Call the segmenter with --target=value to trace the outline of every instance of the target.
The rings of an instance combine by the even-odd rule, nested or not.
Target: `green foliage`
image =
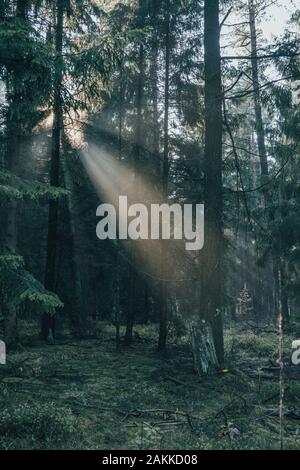
[[[65,106],[86,110],[91,104],[94,105],[101,99],[103,92],[109,88],[111,75],[120,57],[124,44],[124,40],[117,37],[113,38],[109,35],[99,38],[91,38],[87,37],[81,38],[76,47],[76,52],[71,54],[66,59],[66,65],[73,78],[77,91],[77,96],[74,101],[72,94],[65,93]]]
[[[40,202],[50,200],[56,200],[61,198],[67,194],[67,191],[61,188],[52,187],[46,184],[38,182],[25,180],[7,171],[0,170],[0,196],[2,201],[7,201],[14,200],[23,201]]]
[[[0,272],[2,272],[7,269],[17,270],[24,267],[24,261],[22,257],[17,255],[9,254],[2,255],[4,254],[0,255]]]
[[[41,283],[31,274],[24,268],[24,262],[22,257],[10,254],[5,254],[0,256],[0,283],[1,303],[9,308],[17,308],[22,305],[31,306],[41,313],[45,312],[47,313],[54,314],[57,309],[63,307],[62,303],[56,295],[47,291]]]
[[[30,402],[28,403],[19,404],[16,406],[10,406],[0,411],[0,432],[2,436],[24,437],[26,434],[32,441],[39,440],[45,443],[50,442],[53,444],[58,443],[69,438],[72,434],[76,432],[76,418],[73,414],[70,409],[66,408],[60,409],[55,403],[39,404]]]
[[[240,335],[237,335],[234,339],[234,347],[238,355],[239,354],[247,354],[254,355],[257,357],[263,357],[271,359],[275,359],[277,354],[276,341],[276,334],[263,334],[259,335],[250,330],[249,330]]]
[[[6,82],[8,90],[8,96],[10,99],[12,93],[22,95],[27,94],[27,101],[20,100],[17,107],[11,108],[9,119],[21,119],[28,111],[29,97],[31,110],[35,105],[45,101],[49,96],[51,80],[51,73],[52,53],[50,45],[45,43],[39,32],[29,22],[16,18],[10,18],[0,22],[0,66],[1,64],[0,73]]]
[[[279,449],[278,430],[278,400],[279,394],[277,372],[269,373],[262,371],[262,367],[270,368],[270,358],[276,357],[278,346],[277,334],[252,335],[258,338],[255,348],[239,350],[240,344],[249,344],[248,333],[237,327],[225,331],[226,349],[230,372],[217,374],[200,382],[193,371],[192,359],[188,342],[170,349],[167,358],[154,353],[155,337],[152,333],[152,327],[136,327],[141,340],[130,348],[116,353],[113,343],[114,332],[111,326],[100,322],[98,326],[101,333],[98,339],[81,341],[75,339],[54,349],[37,342],[34,348],[10,355],[14,370],[9,374],[1,370],[0,392],[4,398],[0,413],[0,448],[20,449],[68,449],[107,450],[154,449],[158,450],[241,449]],[[287,372],[285,379],[285,408],[296,411],[300,387],[297,376],[292,380]],[[299,447],[298,421],[287,416],[284,420],[285,432],[284,440],[285,448],[295,449]],[[230,428],[237,428],[240,434],[233,439],[229,437]],[[291,346],[292,336],[286,339],[285,352],[289,354]],[[28,336],[32,341],[33,323],[27,324]],[[160,410],[167,411],[139,413],[133,410]],[[236,356],[232,350],[232,341],[237,341]],[[185,413],[193,419],[188,420]]]

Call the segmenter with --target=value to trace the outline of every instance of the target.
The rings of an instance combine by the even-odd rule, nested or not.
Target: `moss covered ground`
[[[227,328],[225,333],[226,355],[226,369],[211,376],[199,379],[194,372],[188,337],[173,341],[164,355],[156,353],[156,332],[154,327],[137,326],[133,347],[116,351],[113,328],[109,324],[100,323],[93,338],[82,340],[75,339],[68,335],[63,336],[53,345],[46,345],[39,341],[33,326],[25,334],[17,351],[8,354],[7,366],[0,366],[0,449],[102,449],[106,450],[123,449],[185,450],[190,449],[279,449],[279,391],[277,362],[278,338],[276,332],[261,330],[245,326]],[[285,335],[285,352],[284,445],[286,449],[300,449],[300,366],[291,366],[290,361],[292,335]]]

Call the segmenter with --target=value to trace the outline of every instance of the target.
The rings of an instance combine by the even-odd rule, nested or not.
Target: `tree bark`
[[[170,1],[166,0],[165,25],[165,63],[164,110],[164,145],[163,160],[162,183],[162,194],[164,202],[167,202],[168,196],[169,161],[169,100],[170,78],[170,54],[171,50],[170,43]],[[158,347],[159,352],[166,349],[167,334],[168,308],[168,294],[167,283],[165,280],[167,276],[167,271],[166,267],[167,263],[167,258],[166,243],[161,239],[160,270],[160,278],[161,278],[159,290],[159,315],[160,321]]]
[[[198,375],[201,376],[209,374],[216,370],[219,366],[218,361],[216,354],[215,347],[210,325],[204,321],[192,325],[191,338],[193,355],[194,359],[194,368]]]
[[[152,115],[152,149],[154,160],[155,172],[154,179],[153,183],[158,191],[160,188],[159,182],[162,172],[161,168],[160,147],[160,134],[159,111],[158,107],[159,95],[159,87],[158,89],[159,81],[158,73],[159,67],[158,58],[159,48],[158,37],[158,33],[155,28],[155,26],[157,19],[157,0],[153,0],[152,5],[152,9],[153,35],[152,41],[151,60],[150,74],[151,78],[151,94],[153,110]]]
[[[262,115],[261,99],[260,94],[259,83],[258,66],[256,57],[257,55],[257,35],[256,31],[255,8],[253,0],[248,0],[249,10],[250,37],[251,43],[251,58],[252,76],[254,92],[255,123],[256,128],[257,140],[260,161],[261,175],[264,176],[268,176],[269,173],[267,156],[265,142],[265,134]]]
[[[201,315],[211,324],[217,357],[220,364],[224,363],[223,321],[221,312],[223,283],[222,275],[223,253],[222,212],[222,96],[220,54],[219,0],[205,0],[204,9],[204,46],[205,54],[204,58],[205,66],[205,143],[204,166],[205,183],[204,192],[205,214],[205,242],[203,256],[203,269],[202,290]]]
[[[135,133],[134,156],[134,175],[135,193],[139,199],[141,196],[141,191],[140,176],[141,172],[142,140],[142,105],[144,86],[144,45],[141,43],[139,50],[139,70],[137,90],[136,101],[136,109],[137,111]],[[129,272],[129,302],[126,322],[125,343],[127,346],[131,344],[133,336],[133,330],[134,320],[136,316],[137,304],[137,261],[138,263],[136,248],[136,241],[131,241],[131,248]]]
[[[64,5],[63,0],[57,0],[56,7],[55,53],[56,55],[54,85],[54,104],[53,111],[54,119],[52,133],[52,148],[50,178],[50,184],[55,187],[59,187],[60,181],[60,165],[61,139],[63,123],[62,112],[62,93],[63,63],[62,53],[63,45],[63,27]],[[47,248],[45,276],[45,288],[52,292],[56,292],[56,263],[58,239],[58,200],[52,200],[49,202],[48,223]],[[42,321],[42,337],[45,339],[55,334],[55,320],[53,315],[44,314]]]
[[[121,315],[120,308],[120,286],[121,282],[120,273],[120,246],[118,238],[116,241],[115,256],[115,266],[113,278],[113,316],[115,324],[115,328],[116,350],[118,351],[120,348],[121,339],[120,336],[120,319]],[[123,74],[123,61],[120,65],[119,78],[119,111],[118,146],[118,158],[121,163],[122,158],[123,146],[123,111],[124,97]],[[131,335],[132,338],[132,332]]]
[[[68,235],[68,245],[70,256],[70,261],[72,281],[72,286],[73,292],[71,304],[71,314],[70,319],[73,326],[75,336],[80,337],[85,336],[86,316],[82,296],[82,290],[81,273],[79,267],[79,261],[76,255],[79,244],[78,236],[76,230],[76,218],[74,224],[75,212],[75,204],[74,197],[75,189],[73,183],[72,175],[70,173],[69,164],[66,160],[68,157],[68,148],[64,135],[63,139],[64,143],[64,154],[62,157],[62,166],[64,186],[68,191],[67,200],[67,211]]]
[[[18,240],[17,231],[17,221],[18,205],[17,201],[13,200],[8,203],[6,225],[5,240],[5,244],[9,251],[13,253],[17,252],[18,245],[17,238]],[[18,339],[17,312],[17,308],[12,305],[8,304],[3,307],[4,317],[4,337],[7,348],[15,347]],[[18,174],[19,148],[20,130],[19,126],[15,123],[10,126],[8,134],[8,170],[14,174]],[[16,100],[14,96],[13,101]]]

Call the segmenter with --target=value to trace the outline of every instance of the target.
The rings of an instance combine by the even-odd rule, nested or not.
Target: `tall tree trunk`
[[[63,123],[62,114],[62,94],[63,62],[62,54],[63,42],[63,30],[64,0],[57,0],[56,5],[56,20],[55,43],[55,52],[56,56],[54,84],[54,103],[53,112],[54,118],[52,134],[52,148],[50,178],[50,184],[55,187],[59,187],[60,179],[60,165],[61,139]],[[47,290],[55,292],[56,288],[56,263],[58,239],[58,200],[51,200],[49,204],[48,224],[47,248],[45,278],[45,286]],[[44,314],[42,321],[42,336],[45,340],[50,336],[54,335],[55,325],[54,315]]]
[[[158,32],[155,27],[157,20],[157,8],[158,10],[157,0],[152,0],[152,12],[153,34],[152,40],[151,61],[150,71],[151,83],[152,112],[152,150],[154,159],[155,177],[153,183],[158,190],[160,190],[160,186],[159,182],[162,172],[161,166],[160,145],[160,134],[159,111],[158,107],[159,97],[159,79],[158,75],[159,67],[158,57],[159,51],[159,45]]]
[[[115,324],[116,340],[116,346],[117,352],[120,348],[120,341],[121,343],[120,334],[120,285],[121,281],[120,276],[120,246],[118,238],[116,241],[115,256],[115,266],[113,280],[113,316]],[[123,112],[124,96],[123,73],[123,61],[120,65],[119,78],[119,115],[118,138],[118,158],[121,163],[122,158],[123,146]]]
[[[248,0],[249,10],[250,37],[251,43],[251,54],[252,58],[251,63],[254,94],[255,122],[259,155],[260,160],[261,176],[268,176],[269,173],[267,156],[265,142],[265,134],[262,115],[262,110],[260,98],[259,80],[257,59],[255,58],[257,55],[257,35],[256,30],[255,11],[254,0]]]
[[[79,267],[79,261],[77,258],[77,249],[80,242],[76,230],[75,207],[74,195],[75,191],[72,176],[70,173],[69,164],[67,160],[68,155],[68,146],[64,135],[63,140],[64,154],[62,157],[62,166],[64,186],[68,191],[67,200],[67,212],[68,234],[68,247],[69,251],[72,281],[72,288],[73,292],[71,304],[71,314],[70,319],[73,326],[75,336],[80,337],[84,336],[86,323],[86,307],[85,310],[82,297],[82,290],[81,273]]]
[[[205,185],[204,191],[205,213],[205,242],[203,255],[204,271],[202,290],[202,315],[212,326],[213,335],[217,357],[220,364],[224,363],[223,322],[221,311],[223,283],[222,278],[223,250],[222,219],[222,96],[220,52],[219,4],[219,0],[205,0],[204,9],[204,17],[205,23],[204,27],[205,71],[205,146],[204,163]]]
[[[16,175],[18,174],[20,147],[21,128],[21,124],[16,117],[15,113],[12,111],[12,119],[14,122],[8,122],[7,145],[7,168],[11,173]],[[5,238],[5,243],[7,247],[11,252],[16,253],[18,244],[17,225],[17,213],[18,205],[17,201],[14,200],[9,203],[7,209],[7,216]],[[19,94],[14,93],[10,110],[18,108]]]
[[[139,71],[136,100],[136,109],[137,113],[136,118],[134,152],[134,175],[135,192],[138,200],[141,196],[141,186],[140,177],[141,173],[142,139],[142,105],[144,81],[144,46],[142,43],[139,48]],[[137,308],[137,262],[138,264],[136,245],[137,241],[132,241],[131,244],[130,265],[129,270],[129,303],[126,322],[125,343],[127,346],[131,344],[133,335],[133,326]]]
[[[169,99],[170,77],[170,0],[166,0],[165,25],[165,86],[164,91],[165,95],[164,100],[164,144],[163,161],[162,184],[162,194],[164,202],[166,202],[168,198],[169,157]],[[159,307],[160,327],[159,331],[158,350],[163,351],[166,347],[167,335],[168,297],[167,282],[164,280],[167,276],[167,271],[166,267],[167,261],[167,254],[165,248],[165,243],[161,239],[160,272],[161,279],[160,284]]]
[[[257,42],[256,19],[256,10],[254,0],[248,0],[249,19],[252,61],[251,59],[252,76],[254,92],[255,128],[256,126],[257,143],[260,161],[261,177],[268,177],[269,173],[269,169],[265,141],[265,134],[261,103],[259,74],[258,69],[258,63],[256,58],[257,54]],[[277,312],[279,308],[278,300],[279,290],[279,285],[277,281],[278,271],[280,270],[281,279],[285,279],[285,275],[282,269],[282,264],[280,258],[277,254],[273,253],[272,256],[273,270],[271,266],[269,270],[272,277],[272,271],[275,278],[274,287],[275,285],[275,312]],[[281,303],[283,307],[283,318],[285,323],[289,321],[289,313],[287,306],[288,302],[286,289],[281,289]],[[264,203],[266,210],[269,204],[267,195],[264,191]]]
[[[16,200],[13,200],[8,203],[5,236],[5,244],[11,253],[17,253],[18,244],[17,239],[17,218],[18,204]],[[7,164],[9,171],[14,174],[18,174],[19,153],[20,129],[17,123],[9,123],[8,140],[8,146],[7,151],[8,155]],[[4,318],[4,336],[6,345],[8,348],[13,347],[16,345],[18,337],[17,318],[17,308],[9,303],[8,303],[3,306]],[[16,94],[13,98],[13,102],[17,96]]]

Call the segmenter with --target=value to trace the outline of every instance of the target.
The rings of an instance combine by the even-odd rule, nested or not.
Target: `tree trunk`
[[[138,200],[141,196],[141,186],[140,177],[141,173],[142,139],[142,105],[144,81],[144,45],[141,43],[139,50],[139,71],[136,100],[136,109],[137,111],[135,133],[134,156],[134,175],[135,192]],[[131,244],[130,265],[129,270],[129,303],[126,322],[125,343],[127,346],[131,344],[133,335],[133,326],[137,308],[137,264],[138,262],[136,245],[137,241],[132,241]]]
[[[269,172],[265,142],[265,134],[262,115],[262,111],[260,99],[259,79],[257,59],[255,58],[257,55],[257,35],[256,30],[255,11],[254,0],[248,0],[249,10],[250,35],[251,43],[251,56],[253,57],[251,61],[252,71],[252,76],[254,92],[255,123],[256,128],[257,140],[260,161],[261,175],[264,176],[268,176]]]
[[[62,166],[64,183],[64,187],[68,190],[67,201],[67,214],[68,232],[69,236],[68,241],[68,246],[70,254],[70,261],[72,281],[72,286],[73,292],[71,304],[71,309],[72,311],[70,319],[74,329],[75,336],[81,337],[84,336],[86,323],[86,314],[84,311],[84,306],[82,298],[82,288],[81,275],[79,267],[79,261],[76,254],[79,243],[78,237],[76,233],[76,220],[74,220],[75,215],[74,192],[73,180],[68,165],[70,164],[66,160],[68,157],[68,152],[66,143],[64,138],[64,154],[62,158]]]
[[[21,125],[12,112],[12,119],[16,122],[8,122],[8,132],[7,139],[8,137],[7,152],[7,167],[10,172],[15,175],[18,175],[18,171],[20,147]],[[11,200],[7,206],[7,214],[5,238],[5,243],[7,247],[11,252],[16,253],[18,245],[17,224],[17,216],[18,204],[16,200]],[[17,94],[14,94],[13,99],[12,108],[16,108],[19,104],[17,102],[19,98]]]
[[[202,303],[202,310],[201,315],[211,324],[217,357],[220,364],[224,363],[223,322],[221,311],[223,283],[222,275],[223,253],[222,214],[222,96],[220,54],[219,2],[219,1],[205,0],[204,9],[205,24],[204,28],[205,70],[205,146],[204,163],[205,185],[204,192],[205,214],[205,240],[203,256]]]
[[[150,73],[151,81],[151,94],[153,111],[152,114],[152,149],[154,160],[154,179],[153,183],[157,190],[160,191],[160,186],[159,182],[162,174],[160,151],[160,134],[159,111],[158,107],[159,97],[159,79],[158,75],[159,67],[158,57],[159,51],[158,33],[155,28],[155,25],[157,21],[157,0],[153,0],[152,5],[152,10],[153,34],[152,40],[151,61]]]
[[[260,163],[261,173],[262,177],[268,177],[269,173],[269,169],[265,141],[265,134],[261,103],[259,74],[258,71],[258,65],[256,57],[257,55],[257,43],[256,20],[256,12],[254,0],[248,0],[251,48],[251,56],[253,57],[251,61],[252,75],[254,94],[255,124],[256,128],[257,141]],[[285,276],[281,266],[281,262],[277,255],[273,252],[272,256],[273,270],[271,266],[270,269],[271,277],[272,275],[272,270],[274,274],[275,298],[275,312],[277,312],[279,305],[277,300],[279,293],[279,288],[277,280],[278,274],[278,270],[280,270],[281,279],[285,279]],[[284,314],[284,319],[287,323],[289,318],[288,305],[288,301],[286,289],[282,288],[281,291],[281,299],[280,299]],[[265,207],[267,209],[269,201],[266,193],[264,191],[264,203]]]
[[[164,91],[165,95],[164,102],[164,144],[163,161],[162,184],[162,191],[163,201],[167,203],[168,195],[169,160],[169,104],[170,72],[170,1],[166,0],[165,27],[165,86]],[[166,266],[168,261],[167,256],[166,243],[161,239],[160,272],[160,284],[159,307],[160,326],[159,333],[158,350],[162,351],[166,349],[167,333],[168,309],[168,295],[167,282],[164,280],[167,276],[167,271]]]
[[[55,187],[59,187],[60,179],[59,177],[62,127],[63,127],[62,110],[62,97],[61,93],[62,89],[63,67],[62,49],[63,47],[63,26],[64,4],[63,0],[57,0],[56,7],[56,23],[55,46],[56,61],[55,66],[54,89],[54,106],[53,110],[54,118],[52,133],[52,148],[50,178],[50,184]],[[55,292],[56,288],[56,263],[58,239],[58,201],[52,199],[49,203],[48,224],[47,249],[45,276],[45,288],[50,291]],[[45,340],[55,334],[55,322],[54,315],[44,314],[42,321],[42,336]]]
[[[219,366],[217,357],[212,333],[210,325],[204,321],[192,325],[191,337],[191,341],[194,360],[194,366],[195,370],[199,376],[207,375],[217,369]]]
[[[119,240],[117,238],[116,243],[115,262],[115,266],[113,280],[113,316],[115,324],[116,333],[115,337],[116,341],[116,350],[119,351],[121,342],[120,333],[120,285],[121,281],[120,276],[120,258],[119,254],[120,248]],[[122,61],[120,65],[119,88],[119,118],[118,141],[118,158],[121,163],[122,158],[123,144],[123,109],[124,97],[123,74],[123,65]],[[132,338],[132,332],[131,335]]]
[[[13,111],[11,120],[15,122],[8,122],[7,166],[8,170],[13,174],[18,175],[19,156],[20,148],[21,124],[15,116]],[[5,232],[5,244],[9,251],[13,253],[17,253],[18,247],[17,219],[18,209],[18,204],[16,200],[12,200],[7,205],[6,215],[7,213]],[[18,339],[17,316],[17,310],[15,306],[9,305],[4,305],[4,335],[6,344],[8,348],[13,347],[16,345]],[[19,95],[13,91],[12,105],[11,109],[15,109],[18,105]]]

